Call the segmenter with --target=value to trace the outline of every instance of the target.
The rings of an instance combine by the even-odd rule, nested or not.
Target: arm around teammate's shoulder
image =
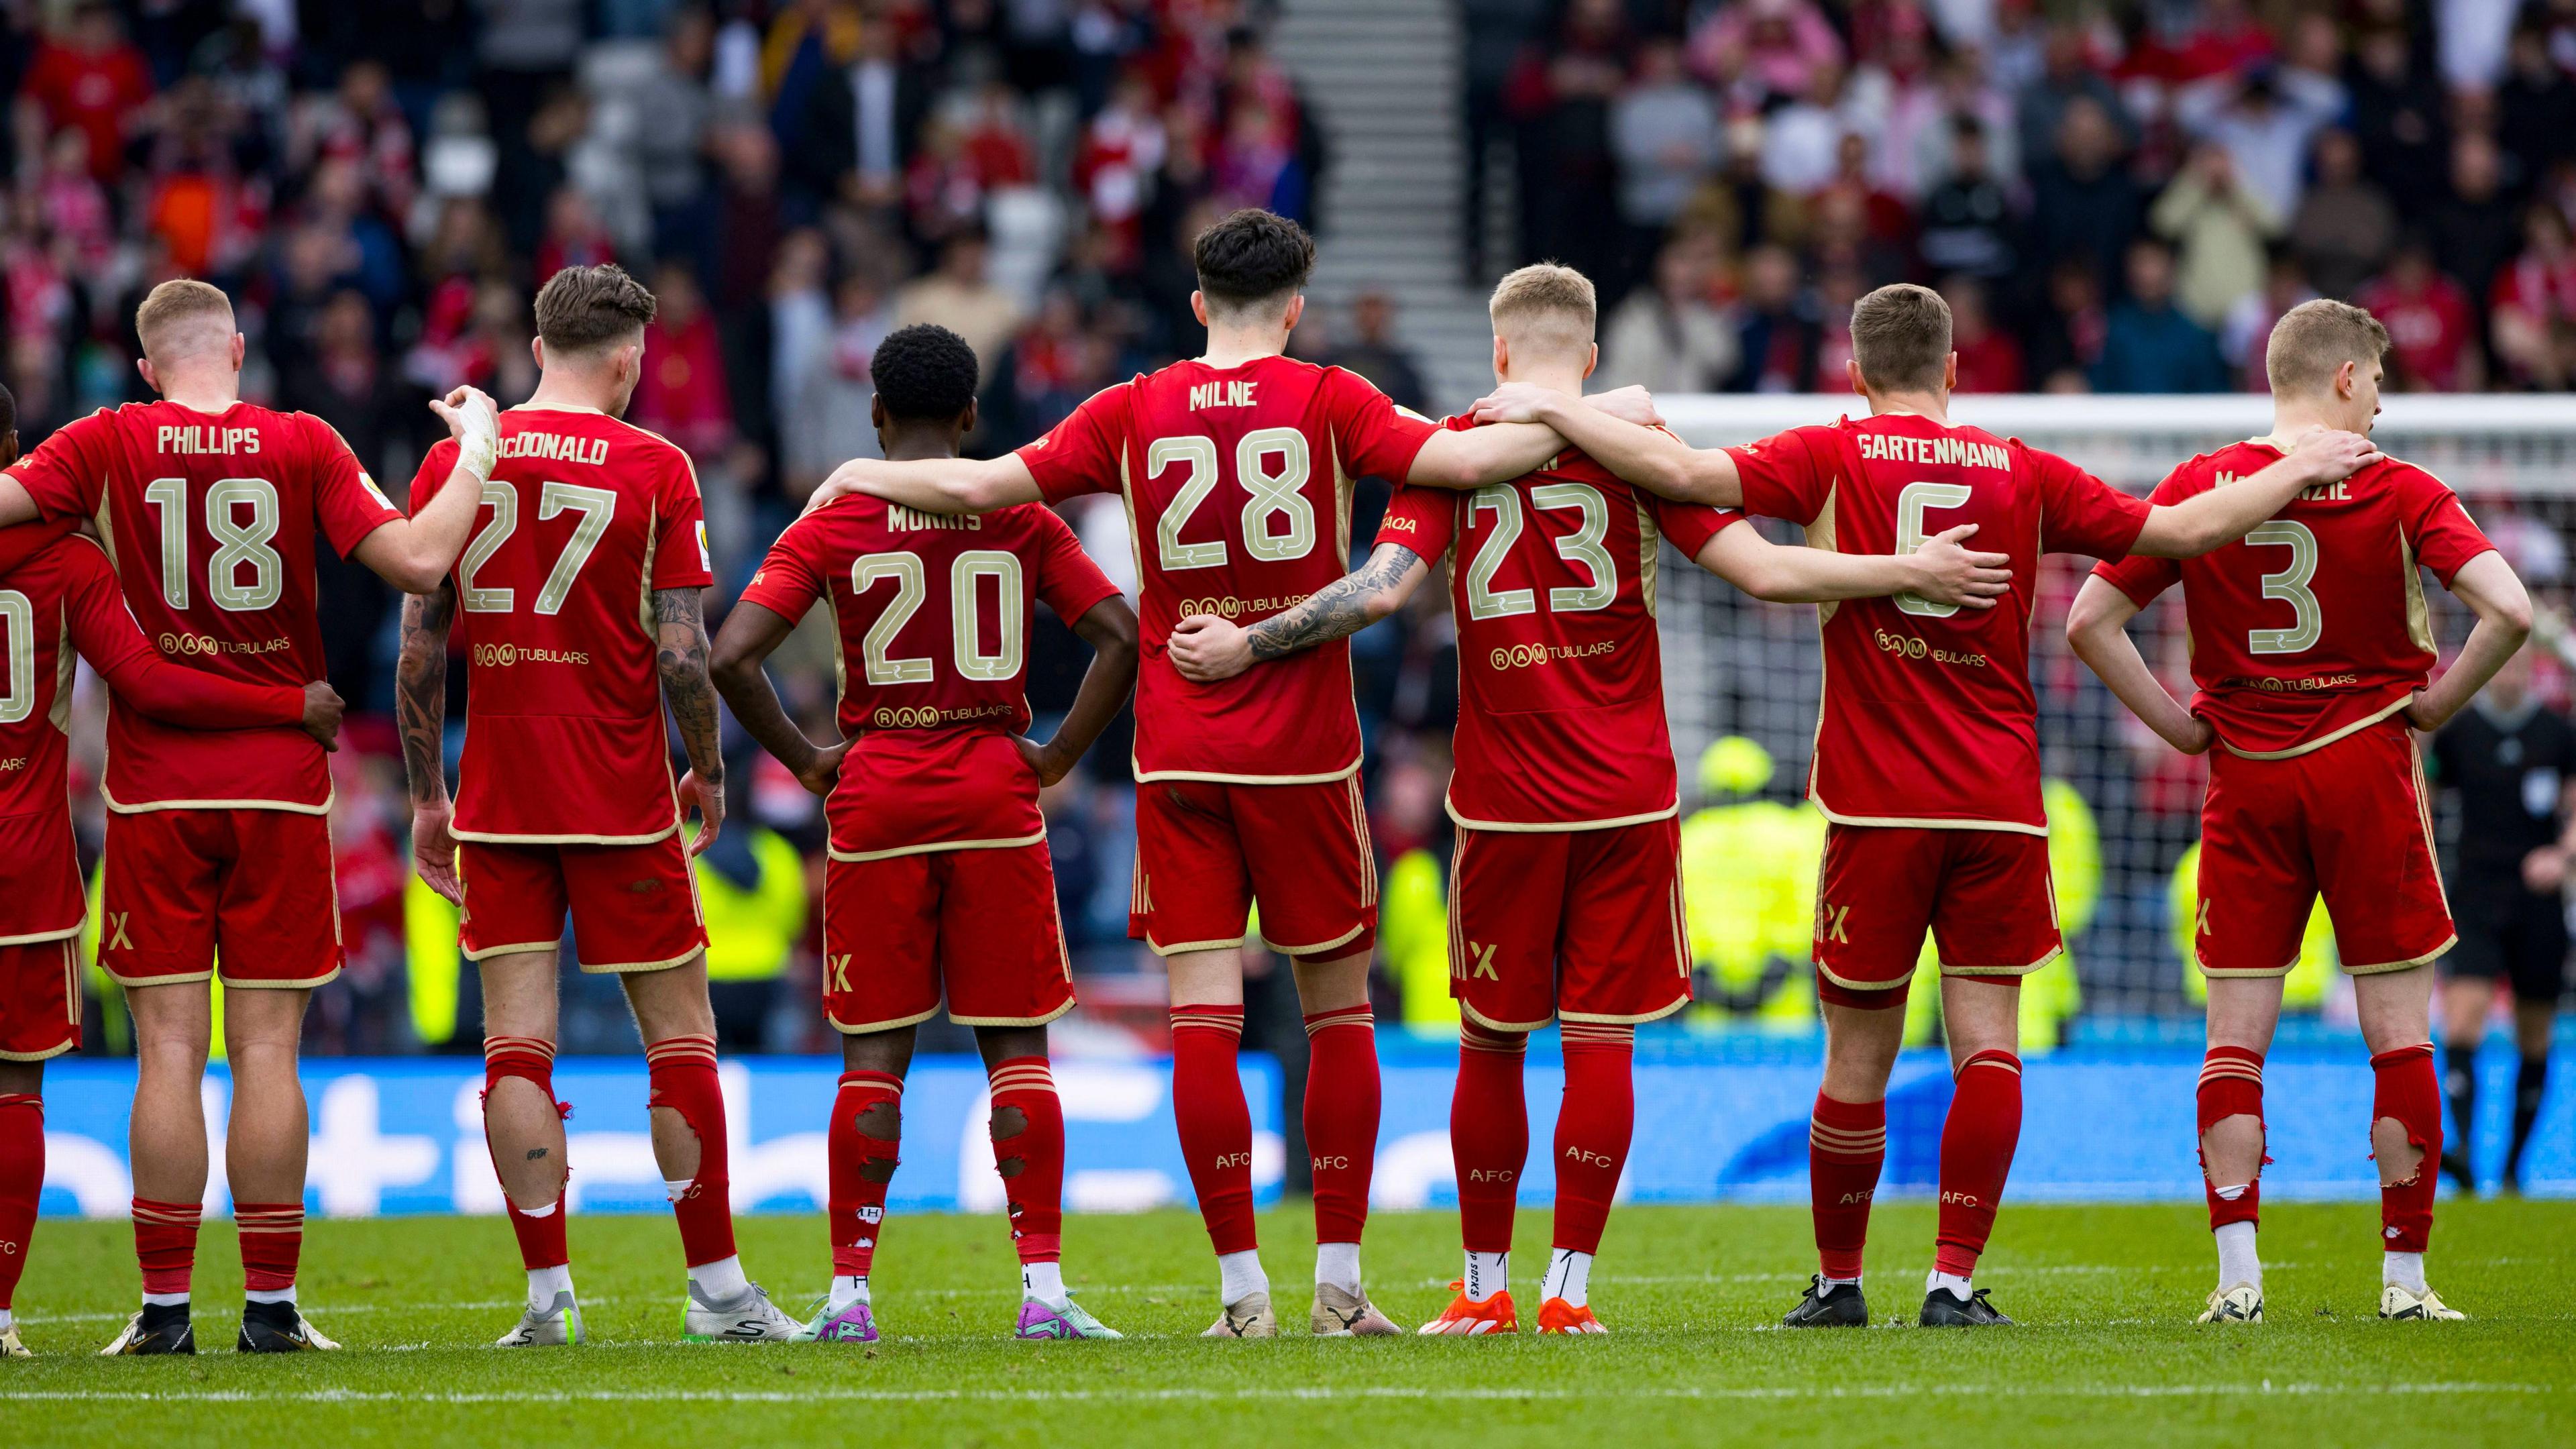
[[[1966,544],[1979,526],[1959,525],[1929,539],[1915,552],[1901,555],[1847,555],[1817,548],[1781,546],[1765,538],[1741,519],[1720,531],[1693,557],[1696,563],[1754,597],[1778,603],[1817,603],[1906,593],[1931,603],[1990,609],[2011,587],[2008,555],[1970,551]]]
[[[369,532],[350,551],[350,556],[401,591],[419,596],[437,589],[465,547],[482,500],[482,488],[497,462],[498,432],[497,410],[491,398],[472,387],[462,387],[428,404],[449,427],[456,457],[437,494],[407,518],[395,517]],[[346,444],[333,441],[345,453]]]
[[[2292,502],[2306,488],[2337,482],[2383,459],[2376,447],[2365,435],[2324,428],[2310,428],[2280,459],[2249,477],[2222,488],[2210,488],[2182,502],[2153,507],[2130,553],[2171,559],[2196,557],[2238,540]]]
[[[839,498],[862,492],[925,513],[945,515],[980,514],[1016,504],[1041,501],[1043,495],[1030,468],[1016,452],[992,459],[951,458],[907,460],[851,459],[834,470],[809,499],[803,512],[809,513]]]
[[[1736,460],[1724,449],[1697,450],[1663,427],[1650,395],[1635,387],[1581,398],[1523,384],[1506,384],[1479,401],[1473,414],[1481,423],[1522,422],[1545,424],[1571,445],[1628,482],[1670,500],[1724,507],[1742,506],[1744,496]]]

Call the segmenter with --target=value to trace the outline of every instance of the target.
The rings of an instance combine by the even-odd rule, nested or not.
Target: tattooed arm
[[[653,594],[657,637],[657,668],[672,717],[678,726],[691,768],[679,783],[678,794],[683,810],[695,807],[702,826],[691,848],[692,855],[701,853],[717,839],[725,814],[724,775],[715,692],[708,670],[709,645],[702,616],[702,591],[695,587],[656,590]]]
[[[451,806],[444,774],[443,730],[448,639],[453,621],[456,598],[452,582],[442,581],[432,593],[408,596],[404,599],[397,679],[397,714],[413,811],[414,865],[422,880],[448,901],[461,904],[461,886],[455,871],[455,843],[450,832]]]
[[[1426,562],[1412,550],[1392,543],[1379,545],[1362,567],[1320,590],[1300,604],[1246,630],[1209,614],[1182,619],[1169,640],[1169,654],[1184,679],[1204,683],[1235,677],[1251,665],[1354,634],[1400,609],[1429,571]]]

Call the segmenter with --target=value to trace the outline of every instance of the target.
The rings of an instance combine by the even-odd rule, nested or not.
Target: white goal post
[[[2082,935],[2070,938],[2091,1013],[2174,1013],[2189,1007],[2182,962],[2170,929],[2168,892],[2177,860],[2196,839],[2203,764],[2180,757],[2146,734],[2065,649],[2061,628],[2085,561],[2055,557],[2045,564],[2032,638],[2045,770],[2075,787],[2090,809],[2101,842],[2101,883]],[[1787,800],[1798,795],[1815,730],[1820,663],[1810,611],[1755,603],[1675,557],[1665,560],[1661,614],[1667,693],[1688,798],[1699,752],[1720,735],[1743,734],[1765,746],[1777,764],[1769,794]],[[2576,395],[2390,395],[2373,434],[2387,452],[2423,466],[2450,484],[2530,583],[2542,608],[2564,607],[2576,525]],[[2267,395],[2173,396],[1964,395],[1952,399],[1953,418],[2064,455],[2120,487],[2143,493],[2184,458],[2271,431]],[[1795,426],[1866,414],[1866,401],[1850,394],[1673,396],[1657,399],[1669,426],[1697,447],[1740,444]],[[2168,597],[2132,625],[2142,650],[2179,694],[2189,692],[2180,607]],[[2447,657],[2466,633],[2467,615],[2435,586],[2436,629]],[[1777,539],[1795,539],[1797,530],[1764,525]]]

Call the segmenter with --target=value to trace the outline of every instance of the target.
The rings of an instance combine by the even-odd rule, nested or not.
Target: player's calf
[[[998,1174],[1003,1181],[1014,1242],[1021,1266],[1022,1302],[1013,1336],[1025,1340],[1122,1338],[1073,1300],[1061,1272],[1062,1187],[1065,1171],[1065,1128],[1062,1108],[1044,1049],[1043,1028],[1015,1029],[1001,1050],[1034,1045],[1036,1051],[999,1057],[987,1068],[991,1095],[990,1135]],[[1017,1039],[1022,1031],[1034,1032],[1034,1043]]]
[[[2378,1053],[2371,1058],[2375,1079],[2371,1143],[2380,1170],[2382,1199],[2383,1285],[2379,1314],[2383,1319],[2426,1321],[2457,1320],[2466,1316],[2445,1306],[2425,1282],[2423,1258],[2429,1242],[2442,1133],[2439,1090],[2429,1042]]]
[[[2196,1091],[2198,1130],[2209,1218],[2219,1258],[2219,1279],[2199,1322],[2260,1322],[2262,1317],[2263,1281],[2256,1239],[2259,1224],[2260,1176],[2264,1147],[2262,1054],[2247,1047],[2220,1045],[2208,1049]]]
[[[897,1072],[852,1069],[841,1077],[827,1133],[830,1188],[827,1214],[832,1257],[832,1280],[824,1305],[797,1335],[802,1342],[867,1343],[877,1341],[869,1278],[890,1184],[899,1162],[903,1081]]]
[[[1240,1004],[1177,1004],[1172,1008],[1173,1100],[1178,1133],[1200,1210],[1218,1260],[1223,1313],[1203,1337],[1264,1337],[1276,1334],[1267,1277],[1260,1263],[1252,1205],[1250,1116],[1236,1067],[1244,1014]]]
[[[1634,1133],[1633,1065],[1633,1025],[1567,1022],[1562,1027],[1565,1085],[1555,1141],[1556,1200],[1553,1251],[1543,1283],[1539,1322],[1541,1334],[1606,1332],[1588,1306],[1588,1279]]]
[[[16,1332],[13,1314],[14,1292],[29,1256],[44,1171],[44,1139],[39,1064],[0,1063],[0,1086],[13,1089],[0,1092],[0,1357],[30,1356]]]

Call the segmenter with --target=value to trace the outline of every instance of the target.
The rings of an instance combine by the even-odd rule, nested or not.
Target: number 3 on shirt
[[[2317,540],[2308,525],[2286,520],[2275,520],[2259,525],[2247,533],[2243,541],[2250,546],[2286,547],[2291,550],[2289,563],[2280,571],[2263,575],[2259,582],[2263,599],[2289,602],[2295,613],[2291,627],[2249,630],[2248,652],[2259,655],[2295,654],[2313,647],[2321,638],[2322,620],[2318,599],[2310,588],[2320,557]]]
[[[1290,426],[1249,431],[1235,448],[1235,473],[1249,494],[1240,517],[1245,549],[1256,561],[1281,562],[1305,557],[1316,543],[1315,512],[1302,491],[1310,475],[1312,458],[1303,432]],[[1175,463],[1186,467],[1186,477],[1156,524],[1159,563],[1167,571],[1225,566],[1230,556],[1224,539],[1183,544],[1178,534],[1211,495],[1219,479],[1216,441],[1204,436],[1156,438],[1147,449],[1147,478],[1157,478]],[[1276,459],[1276,470],[1264,466]]]
[[[1617,599],[1617,569],[1603,543],[1610,523],[1607,502],[1597,488],[1581,483],[1556,483],[1530,488],[1530,505],[1541,510],[1575,509],[1581,516],[1575,532],[1554,540],[1560,558],[1585,570],[1591,582],[1581,587],[1551,587],[1548,601],[1550,612],[1562,613],[1603,610]],[[1470,617],[1481,620],[1536,612],[1534,589],[1493,590],[1491,584],[1525,527],[1519,492],[1512,484],[1481,487],[1470,496],[1469,513],[1491,511],[1496,523],[1468,568],[1467,589]]]

